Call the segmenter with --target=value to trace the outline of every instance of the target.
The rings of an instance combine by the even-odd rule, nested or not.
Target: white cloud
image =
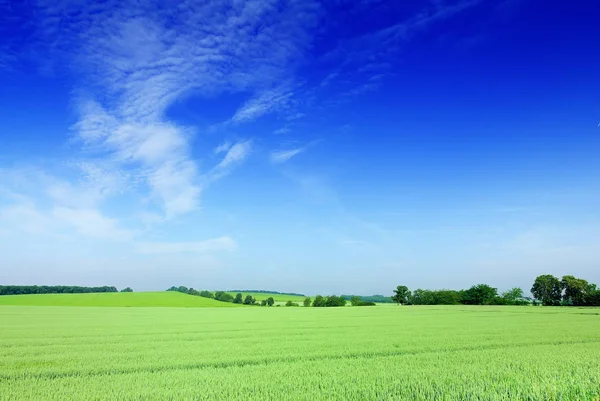
[[[263,91],[248,101],[240,108],[236,112],[232,118],[232,122],[238,123],[253,120],[263,115],[271,112],[275,110],[279,110],[290,107],[292,103],[293,93],[289,88],[282,86],[274,89]]]
[[[252,147],[252,141],[248,139],[248,141],[236,143],[236,144],[230,147],[223,159],[216,168],[218,170],[222,170],[227,168],[231,166],[236,163],[240,162],[246,158],[250,154]]]
[[[78,209],[59,207],[53,210],[52,214],[56,219],[74,227],[77,232],[81,235],[94,238],[106,239],[118,241],[125,241],[130,240],[134,237],[135,232],[130,230],[118,227],[117,219],[113,219],[103,216],[99,211],[91,209]]]
[[[202,241],[190,242],[148,242],[138,243],[136,247],[137,252],[144,254],[163,254],[186,253],[196,253],[201,254],[222,251],[231,251],[236,248],[236,244],[234,240],[229,237],[226,236]]]
[[[215,148],[213,152],[216,154],[218,154],[226,152],[230,149],[232,145],[231,142],[225,142]]]
[[[271,155],[271,161],[274,163],[283,163],[287,161],[293,157],[305,151],[307,149],[305,148],[296,148],[296,149],[277,151],[272,152]]]

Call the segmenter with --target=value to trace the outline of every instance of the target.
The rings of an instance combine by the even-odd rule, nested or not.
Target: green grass
[[[13,400],[358,400],[522,401],[565,400],[598,401],[600,391],[600,310],[571,308],[495,307],[252,308],[113,308],[0,306],[0,399]]]
[[[130,293],[100,293],[78,294],[42,294],[20,295],[0,296],[0,305],[56,306],[84,306],[107,307],[225,307],[231,307],[238,306],[231,303],[222,302],[202,297],[194,296],[176,292],[134,292]]]
[[[289,295],[269,293],[244,292],[243,292],[241,292],[244,298],[248,295],[250,295],[254,298],[260,301],[264,299],[265,300],[271,296],[276,302],[280,302],[284,303],[288,301],[298,302],[301,306],[303,301],[307,297],[303,296]],[[228,293],[235,297],[238,292],[230,292],[230,291],[226,293]],[[312,296],[311,299],[315,299]]]

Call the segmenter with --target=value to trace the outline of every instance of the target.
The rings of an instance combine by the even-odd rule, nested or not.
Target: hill
[[[96,293],[74,294],[37,294],[0,296],[0,305],[54,306],[87,306],[110,307],[237,307],[240,305],[217,301],[211,299],[174,292],[134,292],[130,293]]]

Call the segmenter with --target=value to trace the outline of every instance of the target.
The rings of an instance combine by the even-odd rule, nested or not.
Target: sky
[[[110,285],[160,291],[176,284],[202,289],[265,289],[313,294],[390,294],[396,285],[428,289],[463,288],[483,282],[503,290],[519,285],[528,292],[537,274],[574,275],[600,283],[600,3],[586,0],[555,2],[528,0],[433,0],[413,1],[351,0],[215,0],[208,2],[33,0],[28,2],[0,0],[0,284]]]

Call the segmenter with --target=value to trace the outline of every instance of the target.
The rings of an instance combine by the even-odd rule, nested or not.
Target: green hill
[[[301,304],[305,298],[304,296],[292,295],[273,293],[251,292],[241,292],[244,298],[248,295],[250,295],[259,301],[264,300],[271,297],[277,302],[284,302],[291,301],[296,302]],[[226,291],[230,294],[235,297],[238,292]]]
[[[239,305],[224,302],[216,301],[212,299],[175,292],[134,292],[130,293],[96,293],[74,294],[44,294],[12,295],[0,296],[0,305],[54,306],[87,306],[110,307],[238,307]]]

